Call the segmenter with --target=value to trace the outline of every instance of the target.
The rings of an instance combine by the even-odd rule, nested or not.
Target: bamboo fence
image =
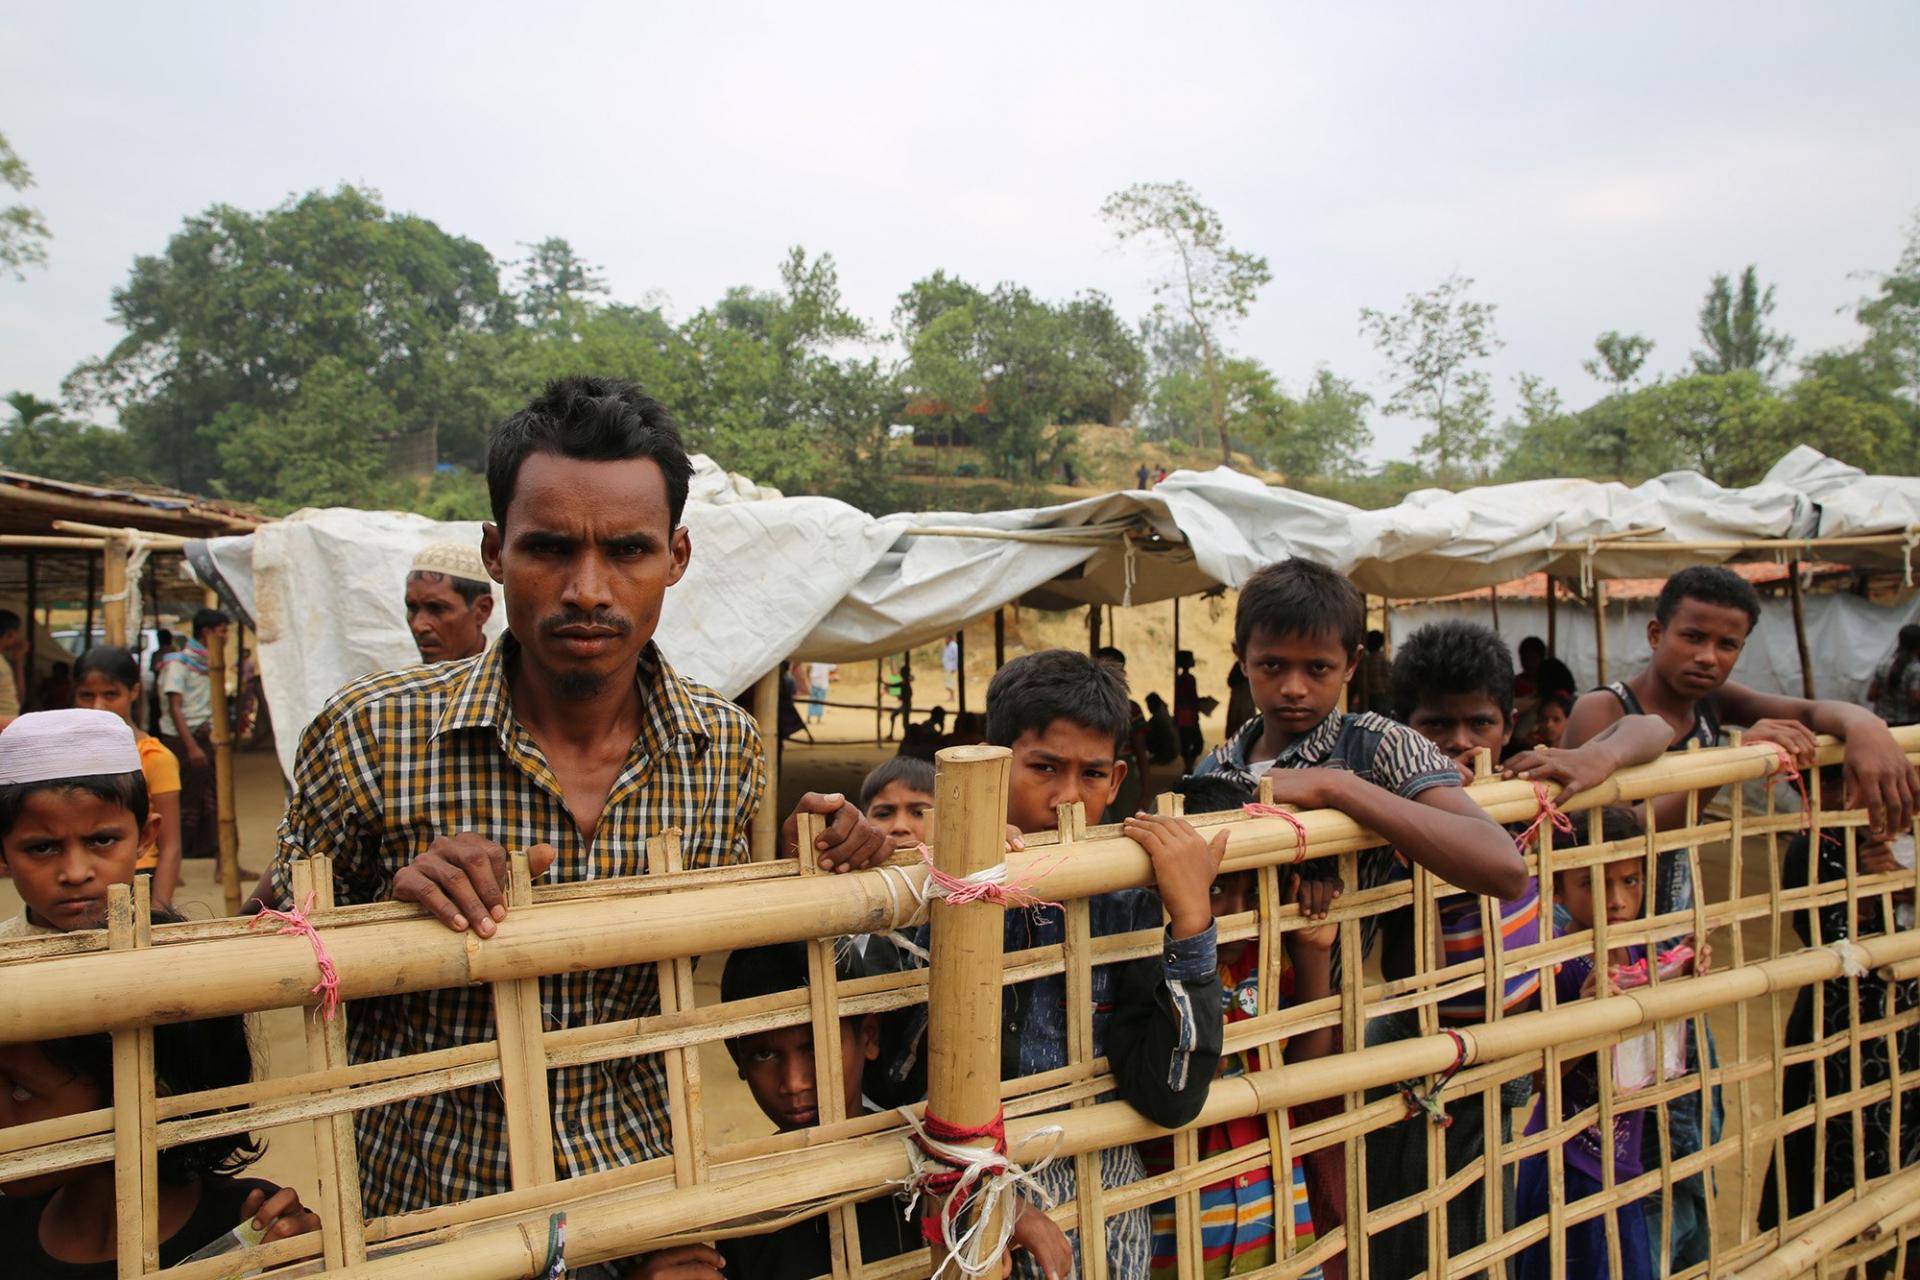
[[[396,1058],[352,1062],[341,1017],[308,1016],[306,1070],[198,1095],[156,1095],[150,1029],[159,1023],[315,1004],[316,954],[305,939],[254,934],[239,919],[147,927],[142,902],[117,889],[108,930],[0,943],[0,1044],[109,1030],[115,1039],[114,1106],[0,1131],[0,1181],[112,1161],[119,1186],[120,1276],[156,1273],[155,1153],[184,1142],[308,1121],[320,1170],[318,1186],[297,1188],[324,1223],[319,1232],[167,1270],[179,1280],[324,1269],[355,1277],[528,1277],[548,1272],[550,1223],[565,1214],[565,1261],[574,1268],[827,1214],[835,1276],[927,1276],[941,1262],[926,1248],[889,1260],[863,1261],[853,1205],[892,1192],[914,1163],[902,1116],[841,1114],[838,1019],[928,1002],[931,1105],[948,1122],[978,1125],[1002,1107],[1014,1158],[1072,1161],[1080,1187],[1052,1216],[1082,1237],[1085,1275],[1107,1275],[1101,1241],[1113,1216],[1172,1199],[1183,1274],[1198,1274],[1201,1188],[1326,1151],[1345,1170],[1345,1206],[1302,1251],[1283,1230],[1265,1275],[1299,1276],[1321,1267],[1367,1277],[1370,1238],[1400,1223],[1425,1223],[1429,1275],[1499,1274],[1525,1248],[1544,1243],[1562,1274],[1567,1227],[1600,1219],[1618,1272],[1620,1206],[1642,1200],[1671,1222],[1676,1183],[1703,1174],[1712,1223],[1712,1258],[1681,1275],[1836,1275],[1920,1257],[1920,1170],[1868,1157],[1876,1115],[1899,1153],[1913,1061],[1920,931],[1857,932],[1865,907],[1892,921],[1896,896],[1920,890],[1920,871],[1903,869],[1786,884],[1785,849],[1805,823],[1842,839],[1850,856],[1865,821],[1808,778],[1804,813],[1768,745],[1673,753],[1569,800],[1579,846],[1552,850],[1550,825],[1525,850],[1532,873],[1643,858],[1650,886],[1665,852],[1685,858],[1699,885],[1691,908],[1637,920],[1562,933],[1546,927],[1555,884],[1543,881],[1541,941],[1511,949],[1490,929],[1485,958],[1447,966],[1437,944],[1437,898],[1452,891],[1428,872],[1361,891],[1358,859],[1380,841],[1334,810],[1273,816],[1195,815],[1196,826],[1231,829],[1224,870],[1257,876],[1256,909],[1220,920],[1221,938],[1259,946],[1258,1012],[1227,1027],[1228,1052],[1259,1051],[1248,1071],[1215,1079],[1199,1120],[1171,1138],[1172,1171],[1105,1188],[1097,1176],[1102,1150],[1167,1135],[1119,1100],[1094,1042],[1093,969],[1161,952],[1159,931],[1093,937],[1086,902],[1096,894],[1151,883],[1147,854],[1113,827],[1088,828],[1077,810],[1006,859],[1008,878],[1065,907],[1065,943],[1000,955],[1001,907],[932,905],[932,969],[836,980],[835,939],[912,923],[927,871],[904,854],[889,869],[834,876],[793,857],[704,871],[680,870],[676,832],[653,838],[643,878],[534,886],[515,859],[508,918],[488,940],[453,933],[404,904],[333,907],[331,866],[312,858],[294,867],[348,1000],[479,983],[492,989],[495,1038]],[[507,1104],[510,1186],[477,1199],[373,1219],[362,1214],[354,1113],[451,1090],[497,1087]],[[821,1125],[728,1145],[705,1141],[698,1046],[728,1037],[803,1023],[813,1026]],[[668,1079],[668,1148],[642,1163],[558,1178],[548,1071],[659,1053]],[[1662,1130],[1676,1101],[1725,1099],[1726,1131],[1678,1158],[1664,1142],[1639,1176],[1569,1201],[1561,1174],[1567,1141],[1637,1110]],[[1007,753],[977,746],[940,753],[935,860],[962,877],[1002,858]],[[1300,859],[1333,859],[1347,887],[1333,908],[1346,978],[1332,997],[1289,1007],[1275,993],[1285,934],[1312,923],[1284,899],[1284,879]],[[1690,935],[1713,941],[1713,971],[1571,1002],[1556,1001],[1551,973],[1565,959]],[[1054,973],[1066,979],[1068,1066],[1001,1081],[999,990]],[[543,1026],[539,980],[566,971],[657,965],[659,1006],[594,1025]],[[693,992],[695,958],[778,940],[809,943],[809,986],[781,994],[700,1006]],[[1823,1167],[1832,1141],[1848,1136],[1854,1174],[1833,1197],[1816,1169],[1811,1209],[1762,1230],[1760,1188],[1792,1136],[1811,1133]],[[1711,1019],[1719,1057],[1635,1092],[1616,1087],[1605,1049],[1632,1035],[1701,1035]],[[1597,1052],[1597,1104],[1524,1137],[1502,1138],[1502,1086],[1537,1076],[1551,1117],[1561,1112],[1561,1068]],[[1484,1149],[1450,1170],[1441,1126],[1410,1120],[1402,1098],[1367,1093],[1410,1081],[1425,1090],[1456,1066],[1442,1098],[1483,1108]],[[1724,808],[1617,844],[1600,838],[1600,806],[1719,787]],[[1373,1134],[1410,1122],[1425,1136],[1427,1177],[1415,1195],[1371,1203],[1366,1164]],[[1390,981],[1361,960],[1364,923],[1411,907],[1415,972]],[[1483,777],[1469,792],[1497,822],[1526,823],[1541,809],[1533,786]],[[1550,1162],[1550,1212],[1515,1222],[1511,1177],[1529,1156]],[[1201,1155],[1197,1130],[1239,1117],[1264,1119],[1260,1141]],[[1283,1064],[1288,1037],[1338,1027],[1345,1052]],[[1538,1009],[1502,1015],[1505,980],[1532,970],[1546,976]],[[1473,1188],[1485,1207],[1473,1239],[1449,1239],[1448,1205]],[[1850,937],[1794,939],[1792,917],[1842,910]],[[1440,1000],[1481,995],[1486,1021],[1440,1033]],[[1420,1034],[1364,1048],[1370,1018],[1410,1014]],[[1817,1084],[1812,1104],[1783,1109],[1788,1072],[1807,1067]],[[1789,1009],[1810,991],[1815,1034],[1790,1044]],[[1873,985],[1894,984],[1879,1019],[1845,1016]],[[1323,1118],[1295,1122],[1293,1108],[1343,1099]],[[1863,1079],[1865,1050],[1880,1048],[1887,1076]],[[1833,1089],[1825,1063],[1841,1054],[1850,1087]],[[1920,756],[1920,729],[1896,730],[1910,756]]]

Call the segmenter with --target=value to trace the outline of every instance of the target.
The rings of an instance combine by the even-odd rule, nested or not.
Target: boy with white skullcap
[[[0,940],[105,926],[108,890],[114,884],[131,884],[142,845],[155,836],[158,816],[152,812],[132,727],[111,711],[71,709],[21,715],[0,732],[0,860],[26,905],[22,915],[0,922]]]

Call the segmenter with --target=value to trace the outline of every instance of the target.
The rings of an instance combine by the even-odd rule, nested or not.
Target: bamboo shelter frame
[[[933,905],[933,968],[835,980],[835,938],[908,925],[928,876],[917,860],[838,877],[793,858],[684,872],[673,830],[651,839],[645,877],[535,886],[515,859],[508,918],[487,941],[452,932],[404,903],[333,908],[331,868],[323,858],[296,863],[296,898],[308,894],[346,999],[487,983],[495,1005],[496,1038],[392,1059],[350,1062],[342,1019],[308,1018],[306,1070],[204,1094],[161,1096],[151,1076],[151,1028],[162,1022],[312,1005],[316,960],[306,940],[257,934],[236,919],[147,927],[139,897],[116,887],[109,929],[0,943],[0,1044],[107,1030],[115,1038],[113,1106],[0,1131],[0,1181],[112,1160],[120,1192],[120,1276],[155,1274],[155,1153],[185,1141],[310,1121],[319,1167],[319,1232],[168,1270],[174,1280],[203,1280],[319,1262],[350,1277],[530,1277],[547,1269],[550,1222],[565,1214],[566,1262],[575,1266],[830,1214],[835,1276],[926,1276],[939,1261],[926,1250],[864,1263],[850,1206],[912,1176],[899,1114],[838,1115],[838,1019],[930,1002],[930,1107],[964,1125],[1004,1107],[1013,1158],[1073,1160],[1090,1175],[1103,1148],[1168,1136],[1119,1100],[1092,1036],[1094,967],[1160,953],[1159,932],[1090,936],[1085,905],[1093,895],[1152,882],[1147,854],[1113,827],[1088,827],[1075,806],[1019,853],[1002,854],[1008,753],[998,748],[950,748],[937,761],[935,861],[954,876],[1005,862],[1008,878],[1067,906],[1066,942],[1000,956],[1000,907]],[[1337,1152],[1347,1171],[1347,1215],[1302,1251],[1283,1233],[1269,1275],[1296,1275],[1342,1256],[1363,1276],[1369,1236],[1403,1221],[1427,1223],[1431,1274],[1473,1272],[1544,1241],[1559,1259],[1567,1225],[1600,1219],[1618,1259],[1617,1208],[1642,1197],[1670,1206],[1680,1179],[1706,1173],[1710,1196],[1738,1203],[1736,1228],[1717,1223],[1713,1262],[1682,1275],[1832,1273],[1920,1245],[1912,1166],[1854,1178],[1851,1190],[1765,1232],[1753,1224],[1757,1182],[1792,1132],[1852,1127],[1857,1166],[1866,1113],[1920,1088],[1897,1046],[1920,1031],[1920,1001],[1905,1001],[1886,1017],[1789,1045],[1780,999],[1809,990],[1814,1008],[1920,966],[1920,931],[1857,936],[1864,910],[1920,888],[1920,870],[1866,874],[1850,857],[1846,879],[1784,884],[1782,847],[1806,822],[1854,847],[1865,815],[1834,810],[1810,777],[1807,814],[1779,806],[1780,787],[1750,807],[1739,784],[1778,778],[1776,750],[1760,743],[1678,753],[1620,774],[1566,804],[1587,833],[1575,848],[1528,844],[1530,870],[1570,871],[1631,857],[1653,875],[1663,854],[1685,859],[1701,887],[1691,908],[1504,946],[1493,930],[1484,958],[1446,966],[1433,948],[1436,900],[1449,889],[1429,873],[1342,895],[1331,912],[1345,955],[1359,958],[1365,922],[1411,906],[1420,947],[1413,977],[1376,981],[1354,960],[1334,996],[1290,1007],[1276,997],[1284,935],[1313,923],[1285,901],[1283,875],[1301,859],[1332,859],[1349,887],[1377,837],[1334,810],[1274,816],[1195,815],[1197,827],[1230,831],[1224,870],[1256,876],[1257,909],[1219,921],[1221,939],[1258,945],[1260,1009],[1227,1029],[1228,1052],[1263,1051],[1258,1068],[1217,1079],[1195,1125],[1172,1135],[1172,1171],[1116,1187],[1089,1176],[1053,1217],[1088,1240],[1088,1275],[1104,1273],[1096,1242],[1111,1216],[1172,1198],[1180,1257],[1197,1258],[1199,1189],[1319,1151]],[[476,1085],[500,1088],[507,1106],[510,1190],[370,1221],[360,1213],[354,1112]],[[1548,1114],[1560,1115],[1561,1068],[1598,1051],[1598,1104],[1508,1142],[1490,1122],[1482,1156],[1448,1173],[1437,1127],[1425,1126],[1429,1186],[1410,1199],[1372,1205],[1364,1188],[1369,1135],[1405,1120],[1399,1099],[1368,1100],[1364,1091],[1459,1070],[1448,1088],[1495,1111],[1505,1081],[1542,1072]],[[1535,1156],[1557,1172],[1568,1140],[1635,1110],[1658,1123],[1676,1100],[1717,1090],[1747,1123],[1689,1154],[1571,1202],[1555,1175],[1548,1217],[1503,1227],[1502,1175]],[[546,1072],[645,1053],[664,1055],[672,1149],[640,1164],[560,1179],[555,1170]],[[824,1121],[816,1128],[716,1146],[704,1139],[697,1046],[734,1035],[811,1023]],[[1563,1004],[1546,982],[1539,1010],[1502,1016],[1499,995],[1508,976],[1686,933],[1716,940],[1717,970]],[[1035,1076],[998,1080],[999,989],[1057,973],[1069,990],[1068,1066]],[[537,985],[546,974],[640,963],[660,966],[659,1011],[596,1025],[542,1028]],[[700,954],[779,940],[809,944],[808,988],[713,1006],[694,1002],[691,967]],[[1719,1014],[1721,1060],[1633,1093],[1614,1086],[1607,1049],[1630,1035],[1674,1036]],[[1693,812],[1687,825],[1612,844],[1599,836],[1599,806],[1729,786],[1727,818]],[[1786,1071],[1850,1052],[1852,1084],[1789,1112],[1778,1106]],[[1496,822],[1527,823],[1542,811],[1533,786],[1484,776],[1469,791]],[[1476,1182],[1485,1188],[1487,1229],[1478,1243],[1447,1240],[1447,1204]],[[1194,1128],[1242,1117],[1266,1120],[1259,1143],[1201,1156]],[[1338,1026],[1347,1052],[1283,1065],[1275,1051],[1290,1035]],[[1841,909],[1850,937],[1783,945],[1784,920]],[[1370,1015],[1413,1012],[1422,1035],[1360,1049]],[[1438,1000],[1484,995],[1486,1022],[1437,1034]],[[1858,1065],[1863,1045],[1892,1044],[1890,1080],[1863,1082]],[[1343,1097],[1343,1114],[1296,1124],[1289,1107]],[[1726,844],[1726,875],[1700,876],[1702,848]],[[1910,758],[1920,756],[1920,727],[1896,731]],[[1893,1147],[1901,1150],[1902,1106],[1892,1105]]]

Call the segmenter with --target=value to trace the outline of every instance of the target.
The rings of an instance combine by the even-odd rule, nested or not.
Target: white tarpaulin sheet
[[[686,518],[695,546],[689,576],[669,593],[658,637],[670,660],[689,675],[736,696],[782,658],[853,661],[918,645],[1014,600],[1045,609],[1092,603],[1138,604],[1242,583],[1262,565],[1293,556],[1311,557],[1350,575],[1365,592],[1402,598],[1439,596],[1482,588],[1546,569],[1576,577],[1587,560],[1602,577],[1655,576],[1732,554],[1670,545],[1904,530],[1920,520],[1920,480],[1865,475],[1804,447],[1783,458],[1760,486],[1728,490],[1694,473],[1670,473],[1637,486],[1564,479],[1414,493],[1396,507],[1369,511],[1222,470],[1176,473],[1150,491],[1121,491],[1054,507],[987,513],[915,513],[875,518],[830,498],[784,498],[699,458]],[[415,661],[401,609],[406,566],[420,545],[442,539],[478,540],[477,524],[440,525],[412,515],[332,510],[303,513],[250,535],[207,543],[214,566],[260,627],[262,676],[287,761],[299,730],[339,685],[362,674]]]

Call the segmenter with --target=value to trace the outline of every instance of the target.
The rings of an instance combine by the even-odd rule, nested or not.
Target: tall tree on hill
[[[1212,418],[1224,463],[1231,466],[1232,450],[1228,431],[1223,336],[1234,323],[1245,318],[1259,290],[1272,280],[1266,258],[1228,246],[1221,218],[1185,182],[1137,184],[1108,197],[1101,209],[1121,241],[1146,240],[1169,260],[1169,273],[1154,283],[1155,295],[1169,300],[1200,338]]]
[[[222,480],[222,456],[237,457],[233,441],[272,435],[278,423],[311,424],[320,407],[299,405],[307,375],[329,360],[320,398],[324,405],[381,403],[380,425],[367,424],[355,434],[345,472],[362,475],[364,458],[431,432],[441,456],[476,461],[502,400],[491,380],[497,339],[512,326],[511,308],[499,287],[495,262],[483,247],[413,215],[388,213],[375,192],[344,186],[331,193],[312,192],[259,214],[220,204],[188,219],[159,255],[137,258],[127,284],[114,292],[112,311],[127,335],[104,357],[78,367],[67,381],[67,397],[83,405],[110,404],[158,478],[184,489],[274,498]]]
[[[46,257],[44,242],[52,237],[40,212],[24,203],[0,207],[0,275],[12,274],[16,279],[25,279],[25,267],[45,265]],[[35,185],[30,169],[11,147],[4,134],[0,134],[0,184],[15,191],[24,191]]]
[[[18,390],[4,398],[13,415],[11,422],[0,422],[0,467],[54,479],[96,483],[131,476],[135,470],[131,449],[124,432],[63,417],[58,404]]]
[[[1594,345],[1596,354],[1582,363],[1587,374],[1611,387],[1608,397],[1584,415],[1591,433],[1588,440],[1589,448],[1603,459],[1614,479],[1625,480],[1629,468],[1631,453],[1631,433],[1624,398],[1643,367],[1655,344],[1646,336],[1610,330],[1596,337]]]
[[[1392,392],[1383,406],[1384,413],[1422,418],[1432,426],[1416,449],[1431,460],[1441,478],[1453,478],[1457,467],[1483,468],[1494,447],[1491,396],[1487,373],[1472,366],[1505,344],[1494,334],[1495,304],[1477,301],[1467,296],[1474,280],[1454,274],[1426,293],[1408,295],[1404,309],[1391,314],[1364,307],[1360,314],[1360,329],[1391,364]]]
[[[1697,373],[1715,375],[1752,371],[1769,380],[1792,351],[1793,340],[1766,327],[1774,306],[1774,286],[1759,287],[1756,265],[1748,265],[1741,274],[1737,287],[1725,273],[1714,275],[1698,316],[1698,332],[1704,347],[1692,352]]]
[[[590,306],[608,293],[604,276],[598,267],[582,259],[567,240],[558,236],[531,243],[522,242],[521,247],[527,250],[527,256],[511,264],[517,269],[516,293],[519,310],[528,323],[538,327],[553,324]]]

